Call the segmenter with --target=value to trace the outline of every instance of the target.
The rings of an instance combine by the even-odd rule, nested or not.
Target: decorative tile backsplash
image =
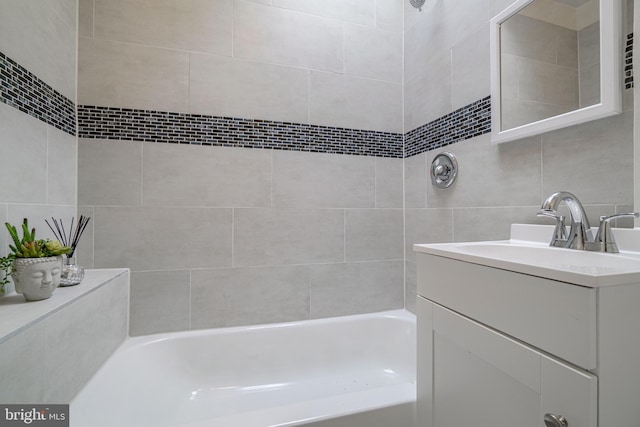
[[[400,158],[408,157],[491,132],[491,102],[489,96],[472,103],[404,134],[354,129],[253,119],[230,118],[195,114],[94,106],[78,106],[76,118],[74,103],[0,51],[0,101],[22,111],[72,135],[76,135],[76,121],[80,137],[154,142],[287,150]],[[626,89],[632,89],[634,84],[632,64],[633,32],[626,36],[624,75]]]
[[[36,76],[0,51],[0,101],[34,117],[71,135],[76,135],[76,118],[74,102],[58,92]]]
[[[108,107],[86,106],[78,106],[78,128],[80,137],[167,143],[274,149],[401,158],[403,154],[403,134],[263,120],[232,118],[182,113]]]
[[[491,103],[490,96],[481,99],[415,129],[405,134],[405,151],[404,158],[449,145],[456,142],[471,138],[491,132]]]
[[[72,135],[76,135],[76,122],[79,137],[169,143],[272,149],[399,158],[407,157],[479,135],[490,131],[490,97],[480,100],[405,134],[365,130],[263,120],[220,117],[194,114],[96,106],[78,106],[76,120],[76,107],[74,103],[0,51],[0,100],[5,103]]]
[[[633,64],[633,33],[629,33],[626,38],[625,52],[624,65],[624,79],[625,89],[630,89],[634,87]]]

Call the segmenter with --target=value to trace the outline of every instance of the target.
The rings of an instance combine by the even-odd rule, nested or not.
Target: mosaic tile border
[[[633,33],[628,33],[626,39],[625,51],[624,66],[624,81],[625,89],[631,89],[634,87],[633,64],[633,44],[634,42],[633,37]]]
[[[415,129],[405,134],[405,143],[404,158],[436,149],[464,140],[491,132],[491,98],[488,96],[483,98]]]
[[[78,105],[78,136],[84,138],[125,140],[151,142],[271,149],[402,158],[403,154],[403,134],[392,133],[263,120],[231,118],[183,113],[109,107]]]
[[[76,114],[74,102],[58,92],[46,83],[0,51],[0,101],[34,117],[71,135],[76,135]]]

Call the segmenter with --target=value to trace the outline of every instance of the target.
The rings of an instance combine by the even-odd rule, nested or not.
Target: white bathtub
[[[305,426],[322,427],[413,427],[415,423],[415,317],[409,312],[399,310],[371,314],[286,323],[162,334],[128,339],[108,360],[71,403],[70,420],[73,427],[138,427],[149,426],[230,427]]]

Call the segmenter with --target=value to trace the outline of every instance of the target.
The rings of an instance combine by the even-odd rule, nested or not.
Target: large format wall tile
[[[81,303],[71,304],[51,316],[46,322],[46,356],[43,361],[46,369],[45,381],[46,385],[44,402],[69,402],[124,340],[127,336],[128,320],[129,281],[128,275],[119,277],[112,282],[99,288],[84,297]]]
[[[555,191],[564,190],[574,192],[580,199],[583,204],[623,204],[633,200],[633,112],[626,112],[619,115],[548,133],[542,136],[543,152],[543,198]]]
[[[461,108],[484,97],[490,93],[490,72],[489,31],[489,25],[484,25],[477,31],[453,47],[451,51],[452,91],[452,97],[451,101],[453,109]]]
[[[361,261],[374,260],[403,259],[404,255],[403,242],[403,211],[399,209],[347,209],[346,213],[345,228],[345,261]]]
[[[273,6],[280,8],[294,10],[328,18],[332,18],[364,25],[373,25],[376,10],[375,3],[368,0],[272,0]]]
[[[404,20],[404,6],[405,2],[402,0],[376,0],[376,28],[389,31],[402,32]]]
[[[340,127],[344,127],[400,133],[402,132],[402,116],[401,112],[402,98],[402,88],[400,84],[329,73],[312,71],[310,87],[310,122],[314,124]]]
[[[451,54],[447,51],[445,55],[431,56],[419,76],[410,80],[405,83],[405,118],[407,122],[405,129],[410,130],[450,113],[453,109],[452,104],[452,76]]]
[[[541,179],[541,148],[540,137],[532,137],[516,142],[496,146],[491,144],[488,134],[456,144],[451,147],[457,158],[460,173],[455,183],[444,192],[428,183],[427,190],[428,208],[461,207],[518,206],[528,206],[540,203]],[[427,153],[427,165],[429,165],[439,150]]]
[[[76,190],[78,165],[77,152],[77,138],[53,127],[47,126],[48,154],[47,172],[48,176],[47,183],[47,203],[52,204],[76,205],[77,201],[77,188]]]
[[[344,260],[344,212],[340,209],[247,209],[234,209],[234,229],[233,258],[234,266],[256,266],[340,262]]]
[[[309,71],[297,68],[202,54],[192,53],[190,65],[190,112],[227,117],[236,117],[304,123],[308,122],[308,97]]]
[[[78,37],[93,38],[94,36],[94,12],[95,0],[78,0]]]
[[[175,144],[144,144],[143,153],[143,202],[145,206],[208,206],[231,207],[251,207],[270,206],[271,200],[270,192],[271,178],[271,150],[240,149],[223,147],[183,146]]]
[[[22,328],[16,335],[9,334],[0,344],[0,382],[0,398],[4,404],[37,404],[41,402],[61,404],[69,402],[113,352],[127,338],[128,316],[129,274],[121,274],[105,286],[101,286],[82,296],[80,300],[61,306]],[[20,304],[23,297],[16,294],[7,297]],[[65,292],[61,289],[55,292]]]
[[[415,262],[415,254],[413,248],[413,244],[432,243],[445,243],[453,241],[453,213],[451,209],[405,209],[405,258],[410,261]]]
[[[375,208],[403,208],[403,195],[404,163],[403,159],[375,158]]]
[[[23,332],[12,337],[2,343],[2,351],[0,351],[0,363],[4,368],[0,370],[0,381],[3,385],[0,389],[0,400],[5,404],[23,404],[27,402],[45,402],[47,368],[43,356],[46,350],[47,335],[44,321],[28,329]],[[31,369],[20,369],[19,366],[29,366]]]
[[[196,270],[192,272],[192,329],[203,328],[269,323],[307,319],[309,315],[309,267],[291,266],[289,267],[243,268],[207,270]]]
[[[361,77],[365,77],[398,83],[402,82],[402,34],[384,31],[357,25],[345,25],[345,74]]]
[[[80,139],[78,143],[78,173],[81,178],[78,183],[78,203],[84,205],[113,206],[141,206],[142,194],[142,142],[119,142],[100,140]]]
[[[77,259],[77,264],[87,268],[94,268],[94,254],[93,250],[94,246],[94,227],[95,219],[94,208],[90,206],[85,206],[79,205],[77,208],[77,216],[79,217],[82,215],[91,218],[83,233],[79,243],[76,249],[75,255]]]
[[[96,207],[94,222],[94,252],[96,268],[127,267],[135,271],[225,267],[231,266],[232,213],[230,209],[204,208],[166,208],[158,209],[127,207],[118,208],[104,207]]]
[[[188,112],[189,52],[136,45],[120,42],[81,38],[79,42],[78,85],[78,104],[183,112]]]
[[[303,13],[258,4],[241,0],[236,0],[234,18],[234,57],[243,58],[264,62],[337,72],[343,72],[343,36],[342,23]]]
[[[191,51],[205,52],[230,56],[232,49],[232,30],[233,0],[167,0],[159,2],[155,0],[95,0],[94,22],[95,38],[142,44]]]
[[[412,313],[416,314],[417,281],[417,268],[416,263],[408,260],[405,264],[405,309],[412,312]]]
[[[510,226],[514,223],[529,223],[548,224],[551,222],[535,216],[539,209],[539,205],[533,205],[522,207],[504,207],[500,206],[483,208],[461,208],[453,210],[454,236],[454,241],[458,242],[473,241],[502,240],[508,239],[510,234]]]
[[[53,226],[51,218],[62,219],[66,227],[70,223],[72,217],[77,217],[75,204],[71,205],[25,204],[8,204],[7,221],[19,228],[22,223],[24,218],[28,218],[29,228],[36,228],[36,238],[48,239],[54,239],[55,236],[46,223],[45,218]]]
[[[76,28],[76,0],[60,0],[43,2],[39,0],[3,0],[0,4],[0,51],[14,60],[68,98],[75,101],[76,97],[76,47],[77,43]]]
[[[0,175],[2,183],[11,183],[11,185],[0,185],[0,200],[4,202],[25,203],[45,203],[47,191],[47,126],[38,120],[0,102],[0,142],[3,152],[12,154],[0,156]]]
[[[427,186],[431,184],[426,157],[426,153],[422,153],[404,159],[405,179],[404,193],[405,203],[405,208],[427,208]]]
[[[375,163],[373,158],[361,156],[344,156],[328,154],[275,151],[273,155],[273,207],[305,207],[337,208],[346,207],[375,207]]]
[[[153,333],[186,330],[190,329],[190,271],[163,271],[161,272],[132,272],[131,277],[130,318],[130,335],[135,336]]]
[[[403,282],[404,261],[391,261],[365,262],[316,265],[310,267],[311,272],[310,281],[310,318],[317,318],[380,311],[400,308],[404,307],[404,289],[397,284]]]

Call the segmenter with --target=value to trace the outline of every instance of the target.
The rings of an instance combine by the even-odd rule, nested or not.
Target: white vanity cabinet
[[[527,274],[476,262],[448,257],[445,249],[430,250],[439,245],[416,245],[418,272],[417,318],[418,324],[418,427],[545,427],[544,415],[565,418],[568,427],[640,427],[640,284],[621,277],[619,285],[609,280],[606,286],[585,286],[538,275]],[[551,426],[564,424],[549,421]]]
[[[417,304],[419,327],[419,359],[422,366],[419,370],[420,387],[426,386],[427,390],[421,390],[419,394],[420,426],[457,427],[469,426],[478,427],[537,427],[544,426],[542,419],[548,413],[570,420],[569,426],[597,427],[597,377],[560,361],[430,301],[420,297]]]

